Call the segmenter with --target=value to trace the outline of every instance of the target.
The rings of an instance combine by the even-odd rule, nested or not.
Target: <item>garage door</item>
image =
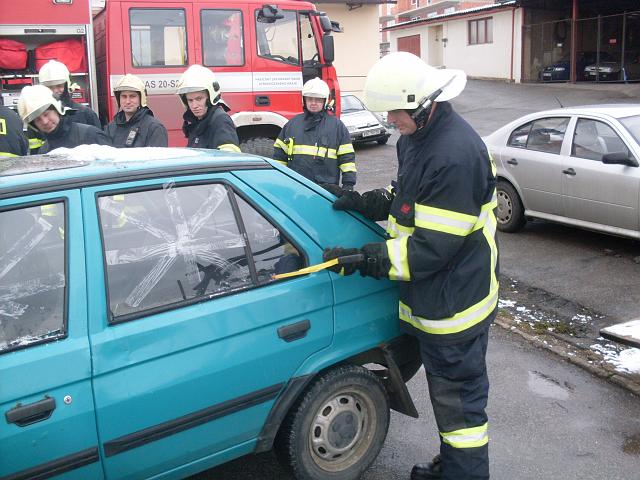
[[[421,56],[420,47],[420,35],[418,34],[404,37],[400,37],[397,39],[398,43],[397,50],[412,53],[419,57]]]

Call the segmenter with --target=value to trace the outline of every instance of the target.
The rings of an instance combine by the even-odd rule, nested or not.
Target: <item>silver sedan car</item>
[[[484,139],[497,166],[498,178],[498,227],[501,231],[514,232],[522,228],[528,218],[538,218],[621,236],[640,239],[640,104],[621,104],[617,105],[599,105],[548,110],[525,116],[506,125]]]

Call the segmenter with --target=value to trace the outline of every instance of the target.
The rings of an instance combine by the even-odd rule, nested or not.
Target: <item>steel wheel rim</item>
[[[510,197],[507,193],[500,189],[497,193],[497,219],[498,223],[504,224],[509,222],[511,220],[513,212],[513,206],[512,201]]]
[[[308,435],[309,450],[314,463],[320,468],[328,472],[339,472],[347,469],[362,459],[372,444],[377,425],[377,420],[372,399],[365,395],[352,389],[345,389],[333,395],[322,403],[311,423]]]

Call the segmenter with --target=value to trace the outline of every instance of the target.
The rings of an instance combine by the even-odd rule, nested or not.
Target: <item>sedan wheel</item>
[[[509,232],[515,232],[521,229],[526,222],[524,215],[524,211],[522,203],[518,194],[511,184],[505,181],[499,181],[497,185],[497,226],[500,231]]]

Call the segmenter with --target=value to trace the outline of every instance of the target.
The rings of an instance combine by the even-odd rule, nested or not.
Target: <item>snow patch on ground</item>
[[[594,344],[589,348],[601,354],[606,362],[611,364],[618,372],[633,373],[640,373],[640,349],[634,348],[621,348],[612,344]]]

